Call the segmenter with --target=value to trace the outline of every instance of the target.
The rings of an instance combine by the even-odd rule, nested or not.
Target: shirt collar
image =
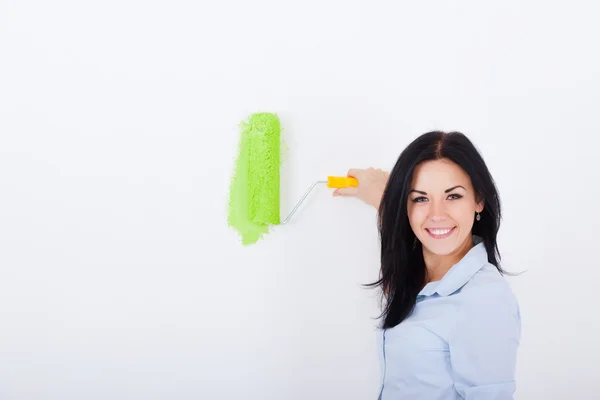
[[[475,245],[460,261],[451,267],[441,280],[427,283],[417,296],[430,296],[436,293],[441,296],[447,296],[457,291],[469,281],[488,261],[487,253],[483,242],[481,238],[477,236],[473,236],[473,240]]]

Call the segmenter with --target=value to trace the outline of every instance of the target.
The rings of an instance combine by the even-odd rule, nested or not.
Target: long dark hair
[[[394,327],[410,315],[416,302],[416,298],[426,281],[426,271],[421,244],[417,239],[410,226],[407,211],[407,202],[414,171],[421,162],[432,160],[447,159],[457,164],[469,175],[478,201],[484,200],[484,208],[481,214],[481,220],[474,224],[472,233],[482,238],[488,255],[488,261],[504,274],[499,262],[500,258],[497,243],[497,236],[501,219],[501,208],[499,196],[493,179],[482,157],[473,144],[465,135],[459,132],[450,132],[432,131],[419,136],[401,153],[391,173],[380,204],[378,224],[381,247],[381,272],[379,281],[366,286],[380,286],[385,296],[385,306],[382,314],[383,320],[382,329]]]

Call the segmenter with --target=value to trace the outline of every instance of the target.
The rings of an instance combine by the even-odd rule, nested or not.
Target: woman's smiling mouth
[[[436,239],[441,239],[449,237],[453,233],[456,228],[457,227],[453,227],[449,228],[427,228],[425,229],[430,236]]]

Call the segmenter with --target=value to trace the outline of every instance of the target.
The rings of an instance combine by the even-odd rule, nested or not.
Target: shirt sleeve
[[[503,283],[486,285],[462,292],[465,301],[460,303],[456,320],[456,325],[449,341],[451,363],[455,387],[460,396],[467,400],[512,400],[516,387],[515,379],[517,355],[521,332],[519,307],[516,298],[507,284]]]

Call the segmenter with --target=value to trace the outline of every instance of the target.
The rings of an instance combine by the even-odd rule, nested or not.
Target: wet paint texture
[[[276,225],[280,223],[280,182],[281,132],[280,121],[276,114],[270,113],[258,113],[252,115],[240,124],[240,139],[234,173],[230,187],[229,208],[228,221],[229,225],[237,230],[241,237],[244,245],[255,244],[269,229],[269,225]]]

